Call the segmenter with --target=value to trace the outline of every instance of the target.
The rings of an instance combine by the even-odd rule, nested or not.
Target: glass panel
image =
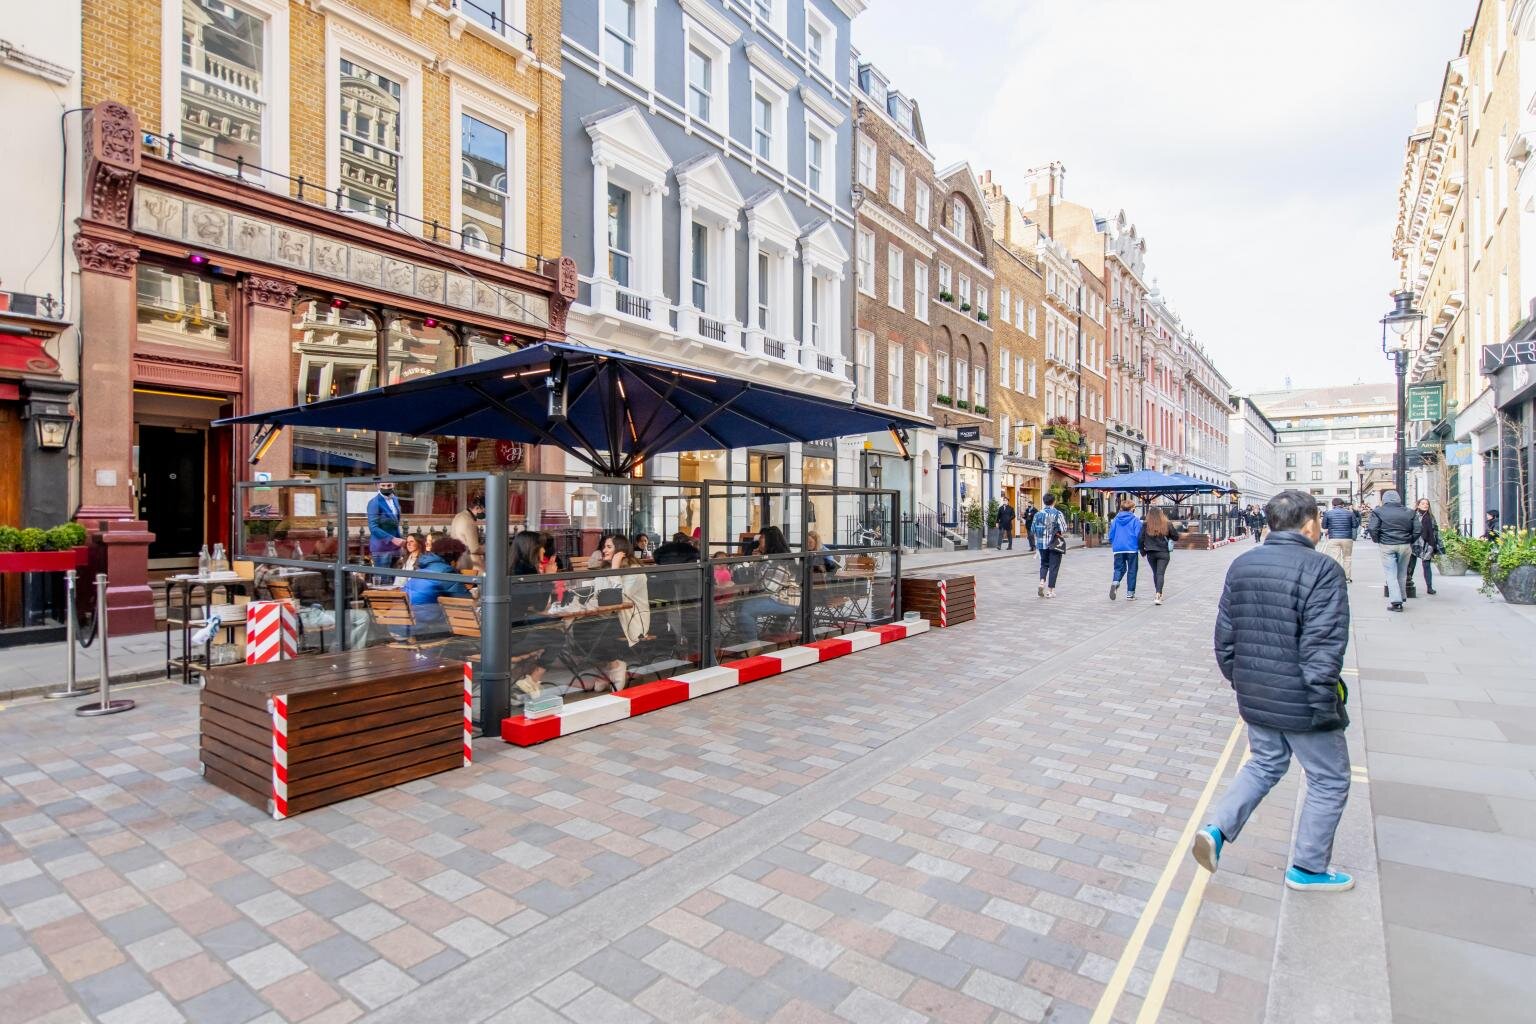
[[[233,296],[233,284],[227,280],[205,277],[189,270],[180,270],[142,261],[137,267],[137,339],[140,344],[158,344],[193,350],[203,355],[227,358],[231,355],[229,315]]]
[[[402,88],[400,84],[364,66],[342,58],[340,62],[340,188],[346,193],[348,206],[357,211],[382,216],[398,207]]]
[[[232,165],[238,157],[252,164],[260,164],[264,113],[264,20],[221,0],[183,0],[181,68],[181,113],[177,136],[182,147],[205,159],[219,158],[220,165]]]
[[[621,286],[628,287],[630,282],[630,192],[610,183],[608,187],[608,213],[609,277]]]
[[[809,134],[807,141],[807,167],[808,185],[812,191],[820,192],[822,183],[823,140],[815,134]]]
[[[772,159],[772,123],[773,111],[771,102],[759,94],[754,94],[754,148],[759,158]]]
[[[297,387],[296,402],[302,404],[367,390],[377,383],[377,331],[371,318],[360,310],[332,306],[315,299],[299,303],[293,327],[293,379]],[[336,428],[294,427],[292,433],[294,475],[319,476],[369,476],[375,472],[375,443],[373,431]]]
[[[634,0],[605,0],[604,36],[602,44],[604,61],[630,75],[634,74],[636,26],[636,6]]]
[[[691,226],[692,244],[692,301],[695,308],[701,311],[707,310],[709,275],[709,237],[707,228],[694,222]]]
[[[690,46],[688,56],[689,109],[694,116],[707,122],[711,115],[712,76],[712,59],[697,48]]]
[[[461,229],[470,245],[496,250],[505,244],[505,228],[508,198],[508,134],[469,115],[463,115],[461,133]]]

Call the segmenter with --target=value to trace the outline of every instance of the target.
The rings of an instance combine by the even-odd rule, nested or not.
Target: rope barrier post
[[[103,572],[96,575],[98,630],[100,642],[99,655],[99,702],[78,706],[75,712],[78,717],[93,717],[118,713],[132,709],[135,705],[135,701],[128,699],[111,700],[110,695],[110,679],[108,641],[107,575]]]
[[[73,698],[88,695],[89,690],[77,689],[76,661],[77,625],[77,601],[76,596],[77,574],[75,569],[66,570],[66,611],[65,616],[67,657],[66,662],[66,680],[64,689],[46,692],[44,696],[50,699]]]

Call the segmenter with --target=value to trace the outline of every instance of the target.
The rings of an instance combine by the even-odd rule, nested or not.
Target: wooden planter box
[[[29,572],[64,572],[70,569],[76,569],[86,564],[88,547],[82,546],[61,551],[15,552],[0,553],[0,572],[24,573]]]
[[[926,573],[918,575],[902,577],[901,596],[901,613],[914,611],[936,628],[953,626],[976,618],[974,576],[955,573]]]
[[[467,685],[463,663],[423,659],[411,650],[381,647],[335,655],[323,654],[262,665],[211,669],[200,698],[201,760],[207,781],[281,818],[465,765],[469,758]]]

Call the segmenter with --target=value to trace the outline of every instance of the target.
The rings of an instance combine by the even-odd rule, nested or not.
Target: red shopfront
[[[494,442],[444,444],[396,435],[283,434],[252,466],[250,428],[213,428],[219,417],[341,395],[478,360],[531,342],[563,339],[565,312],[576,289],[571,263],[533,258],[520,267],[426,241],[391,226],[350,216],[222,175],[141,152],[137,119],[127,108],[108,102],[89,112],[87,206],[74,246],[81,267],[82,417],[79,520],[98,537],[110,577],[114,634],[154,628],[148,572],[183,565],[202,545],[229,541],[232,484],[264,472],[272,478],[379,475],[388,472],[445,472],[501,457]]]

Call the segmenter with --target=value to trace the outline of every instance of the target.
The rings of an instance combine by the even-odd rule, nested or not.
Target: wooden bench
[[[211,669],[200,704],[200,753],[205,779],[280,818],[462,766],[465,760],[463,664],[422,657],[419,653],[388,646],[338,653],[322,654],[261,665]],[[286,706],[286,807],[275,800],[274,742],[276,702]]]

